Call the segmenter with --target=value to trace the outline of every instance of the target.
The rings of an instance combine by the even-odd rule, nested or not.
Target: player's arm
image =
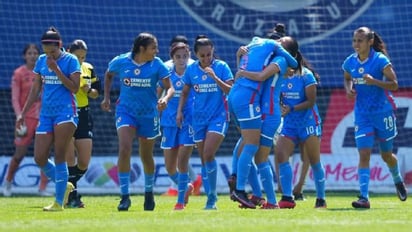
[[[379,80],[368,74],[364,74],[363,78],[368,85],[374,85],[389,91],[395,91],[399,88],[398,87],[397,77],[393,69],[392,65],[388,65],[383,69],[383,73],[385,77],[385,80]]]
[[[165,77],[167,78],[162,79],[162,84],[165,90],[166,94],[158,100],[158,104],[157,107],[159,111],[164,110],[167,106],[168,101],[173,97],[175,91],[173,86],[169,77]]]
[[[236,74],[236,78],[239,77],[245,77],[252,80],[256,81],[260,81],[260,82],[264,81],[275,74],[279,72],[280,72],[279,66],[275,63],[271,63],[263,70],[260,72],[253,72],[240,69]]]
[[[233,83],[233,80],[224,81],[217,76],[214,71],[211,67],[207,67],[203,70],[211,77],[212,77],[217,84],[222,90],[225,94],[228,94],[230,90]]]
[[[347,98],[350,99],[354,99],[356,95],[356,91],[353,88],[353,83],[351,75],[348,72],[344,71],[344,86]]]
[[[59,67],[56,62],[53,58],[47,57],[47,66],[53,71],[54,71],[57,76],[64,86],[68,89],[73,93],[77,93],[79,89],[80,85],[80,70],[79,72],[75,72],[71,74],[70,74],[69,78],[66,77]]]
[[[94,69],[95,68],[90,68],[91,78],[92,82],[90,87],[87,92],[88,97],[93,98],[91,99],[96,99],[98,97],[101,90],[101,84],[100,80],[96,75]]]
[[[187,98],[190,92],[191,86],[186,84],[185,84],[183,88],[180,96],[179,103],[177,110],[176,122],[178,126],[179,127],[180,127],[183,120],[183,112],[182,112],[187,100]]]
[[[29,109],[30,109],[34,102],[38,100],[38,97],[40,93],[42,86],[42,79],[40,75],[38,74],[36,74],[36,76],[34,80],[28,97],[24,105],[20,115],[17,115],[17,120],[16,124],[20,127],[20,126],[23,122],[25,117],[25,115]]]
[[[11,96],[12,106],[15,113],[16,117],[20,115],[21,115],[22,110],[23,106],[20,105],[20,103],[19,99],[20,99],[21,86],[20,77],[19,79],[15,73],[12,78],[11,89]]]
[[[104,97],[101,103],[101,108],[102,110],[110,112],[111,111],[110,106],[110,92],[113,79],[113,78],[115,75],[115,73],[107,71],[106,70],[104,81]]]

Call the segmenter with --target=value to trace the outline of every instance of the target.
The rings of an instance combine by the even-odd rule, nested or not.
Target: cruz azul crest
[[[332,0],[328,1],[316,0],[219,0],[177,0],[181,7],[191,15],[198,22],[213,32],[218,34],[228,39],[242,43],[247,43],[252,36],[265,36],[268,31],[274,27],[275,23],[280,22],[285,24],[289,35],[298,39],[301,44],[310,43],[320,40],[340,30],[362,14],[371,4],[374,0]]]

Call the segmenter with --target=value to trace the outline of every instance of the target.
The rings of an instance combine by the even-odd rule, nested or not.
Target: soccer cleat
[[[204,209],[207,210],[217,210],[216,204],[217,200],[217,196],[213,194],[209,194],[207,198],[207,200],[206,205]]]
[[[75,190],[69,194],[68,204],[67,202],[66,207],[71,208],[84,208],[84,204],[81,200],[81,195],[77,193],[77,191]]]
[[[238,202],[242,205],[238,206],[241,208],[246,208],[255,209],[256,207],[256,206],[247,196],[246,192],[244,190],[240,191],[241,190],[236,190],[234,191],[233,192],[233,196],[237,202]]]
[[[117,208],[119,212],[120,211],[128,211],[129,207],[131,206],[131,202],[129,194],[125,195],[122,195],[121,200]]]
[[[197,176],[196,180],[192,182],[193,186],[194,187],[193,192],[192,194],[197,196],[201,194],[202,178],[202,176],[201,175],[197,175]]]
[[[233,193],[236,189],[236,184],[237,178],[235,174],[232,174],[228,179],[228,184],[230,196],[231,200],[235,201],[237,200],[233,197]]]
[[[305,201],[306,199],[303,194],[304,193],[293,193],[294,197],[294,200],[297,201]]]
[[[405,186],[404,182],[401,181],[401,182],[395,184],[398,197],[401,201],[406,201],[407,197],[407,190]]]
[[[323,199],[317,198],[315,204],[315,208],[327,208],[327,205],[325,199]]]
[[[54,212],[63,211],[64,209],[61,205],[56,202],[54,202],[54,203],[50,205],[43,208],[43,211]]]
[[[265,203],[264,202],[260,208],[261,209],[279,209],[279,206],[277,204],[273,204],[266,202]]]
[[[359,196],[357,201],[353,201],[352,204],[353,207],[356,208],[364,209],[368,209],[370,208],[370,204],[368,200],[368,198],[361,196]]]
[[[193,184],[189,183],[188,184],[187,189],[185,193],[184,200],[185,204],[188,204],[189,200],[189,196],[193,193],[194,189],[194,188]]]
[[[164,196],[177,196],[178,194],[178,190],[174,188],[170,187],[166,192],[161,195]]]
[[[184,210],[185,206],[185,204],[180,203],[176,203],[175,207],[174,205],[174,210],[179,211],[180,210]]]
[[[155,207],[155,204],[153,192],[145,192],[144,209],[146,211],[153,211]]]
[[[292,197],[286,196],[282,196],[282,199],[278,202],[279,208],[284,209],[293,209],[296,205],[296,204]]]
[[[71,182],[67,182],[66,190],[64,196],[63,201],[63,205],[67,204],[68,200],[69,194],[75,189],[73,184]]]
[[[249,198],[250,201],[257,206],[261,206],[266,203],[266,202],[265,198],[260,197],[253,195],[252,194]]]
[[[11,187],[12,189],[12,182],[5,181],[5,185],[3,189],[3,196],[6,197],[10,197],[12,194]]]

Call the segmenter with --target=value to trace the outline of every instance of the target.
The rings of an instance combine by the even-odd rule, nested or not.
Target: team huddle
[[[177,200],[173,210],[184,210],[194,189],[189,173],[190,167],[189,160],[193,149],[197,149],[202,163],[201,174],[206,197],[205,210],[216,210],[218,201],[217,188],[217,164],[215,156],[228,130],[229,120],[233,120],[241,135],[233,150],[232,173],[228,182],[231,200],[237,202],[240,208],[263,209],[295,208],[303,187],[293,188],[293,174],[289,158],[294,152],[295,147],[299,147],[303,162],[302,176],[306,176],[309,166],[312,170],[316,191],[315,208],[326,208],[325,181],[325,171],[320,158],[321,128],[322,121],[316,103],[317,88],[319,76],[300,51],[297,40],[285,35],[284,26],[280,23],[266,38],[256,37],[236,51],[237,71],[233,74],[228,63],[215,57],[213,40],[204,35],[196,36],[193,46],[195,60],[191,59],[191,49],[186,37],[179,35],[172,39],[169,50],[170,60],[164,63],[158,56],[158,39],[151,33],[140,33],[134,40],[131,51],[114,57],[109,63],[104,78],[101,109],[108,112],[115,108],[115,122],[118,138],[118,173],[121,199],[117,207],[118,211],[127,211],[131,206],[130,191],[131,162],[133,140],[137,139],[139,144],[139,155],[143,164],[144,174],[144,210],[151,211],[155,209],[154,182],[155,165],[153,154],[156,139],[160,136],[167,172],[178,189]],[[44,207],[43,211],[61,211],[66,207],[85,207],[77,191],[77,183],[86,172],[91,158],[93,121],[89,109],[88,98],[97,98],[101,92],[100,83],[93,70],[93,66],[85,61],[87,47],[85,41],[77,40],[72,43],[67,52],[62,49],[61,35],[53,26],[42,35],[41,42],[44,54],[40,55],[32,66],[34,81],[29,94],[16,112],[16,130],[26,125],[31,125],[26,135],[16,135],[16,153],[11,161],[17,167],[25,152],[16,154],[19,147],[24,150],[31,143],[31,138],[24,143],[17,143],[22,137],[35,135],[34,150],[35,161],[48,179],[55,182],[55,200],[51,205]],[[407,191],[400,173],[396,156],[393,152],[393,141],[397,134],[395,112],[396,108],[391,92],[398,89],[397,79],[380,36],[367,27],[360,27],[353,32],[352,45],[355,51],[344,60],[342,67],[344,75],[344,85],[348,100],[355,100],[355,139],[359,154],[358,176],[361,195],[351,204],[355,208],[370,208],[369,195],[369,183],[370,175],[369,162],[375,140],[379,141],[380,152],[392,175],[399,199],[404,202],[407,198]],[[281,199],[277,201],[269,156],[274,145],[275,165]],[[118,77],[120,82],[120,93],[114,108],[111,104],[110,93],[114,77]],[[54,162],[48,158],[52,146],[54,150]],[[39,112],[38,117],[30,111],[35,105]],[[11,182],[13,171],[9,170],[7,181]],[[247,183],[251,187],[252,193],[245,192]]]

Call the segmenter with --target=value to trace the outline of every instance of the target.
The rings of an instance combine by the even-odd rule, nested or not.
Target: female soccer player
[[[260,104],[262,115],[262,122],[260,138],[260,144],[254,160],[257,166],[258,171],[260,175],[263,187],[267,196],[267,202],[263,203],[261,207],[263,209],[273,209],[278,208],[274,191],[273,182],[273,175],[270,163],[268,157],[273,144],[273,138],[277,129],[281,122],[280,101],[279,103],[280,95],[280,88],[284,78],[283,77],[287,70],[287,63],[284,57],[278,56],[269,58],[270,63],[265,66],[262,72],[250,72],[240,69],[235,76],[241,76],[253,80],[262,82],[262,88]],[[252,197],[251,200],[253,202]]]
[[[379,143],[380,153],[383,160],[387,165],[394,181],[399,199],[404,202],[407,198],[407,192],[401,175],[399,169],[396,155],[392,153],[393,145],[393,141],[397,134],[396,121],[394,112],[396,108],[393,97],[390,91],[396,91],[398,87],[397,77],[388,56],[384,42],[377,33],[366,27],[360,27],[354,31],[353,35],[352,44],[355,52],[346,58],[342,66],[344,73],[344,85],[348,99],[355,100],[354,112],[355,120],[355,137],[356,143],[360,157],[358,167],[358,174],[360,189],[360,195],[358,200],[351,203],[354,208],[370,208],[368,191],[370,175],[369,162],[375,138],[379,138]]]
[[[78,59],[73,55],[62,50],[61,51],[62,43],[60,34],[55,27],[51,27],[42,35],[41,40],[42,47],[45,54],[40,55],[33,70],[36,75],[30,94],[22,110],[21,115],[17,117],[16,126],[18,128],[23,124],[29,110],[35,101],[37,100],[42,88],[42,104],[40,112],[39,123],[36,132],[34,148],[34,157],[36,162],[49,178],[55,181],[55,202],[52,204],[43,208],[44,211],[62,211],[69,193],[73,190],[73,186],[68,180],[68,171],[65,156],[68,151],[78,120],[76,106],[77,104],[75,94],[79,90],[80,74],[80,65]],[[52,145],[53,145],[55,154],[53,163],[48,157]]]
[[[23,57],[25,64],[17,68],[14,72],[12,78],[11,90],[12,92],[12,104],[16,117],[20,115],[23,107],[29,95],[31,87],[36,76],[33,72],[34,65],[40,53],[40,49],[34,44],[27,44],[23,50]],[[12,195],[11,190],[14,176],[20,164],[27,152],[29,147],[33,140],[38,123],[41,101],[40,96],[33,104],[31,109],[26,113],[25,125],[27,128],[27,133],[22,136],[17,134],[14,141],[15,145],[15,151],[10,161],[3,191],[3,195],[7,197]],[[47,176],[41,171],[40,173],[39,196],[50,196],[52,195],[45,190],[48,182]]]
[[[313,172],[317,196],[315,204],[316,208],[326,208],[325,193],[325,173],[322,165],[320,161],[320,149],[321,121],[316,103],[316,80],[314,71],[310,69],[308,64],[300,53],[297,41],[291,37],[284,37],[280,39],[281,43],[295,51],[297,55],[296,58],[299,64],[297,70],[289,70],[287,75],[281,88],[281,113],[284,118],[283,122],[283,126],[275,147],[275,157],[279,165],[279,177],[282,188],[282,198],[279,202],[279,208],[294,208],[296,205],[292,196],[292,169],[289,162],[289,157],[293,152],[296,145],[302,144],[302,149],[309,159]]]
[[[245,190],[246,183],[250,170],[250,165],[259,147],[262,124],[261,99],[263,79],[257,81],[239,75],[229,95],[229,101],[231,109],[239,125],[241,132],[243,146],[237,162],[237,173],[236,190],[232,193],[232,197],[241,204],[242,207],[252,208],[256,208],[256,205],[248,199]],[[272,54],[283,56],[286,60],[287,64],[296,67],[296,61],[282,46],[272,39],[266,39],[254,37],[250,43],[246,46],[247,50],[247,54],[243,55],[240,59],[239,69],[254,72],[260,72],[265,62]]]
[[[192,114],[193,96],[189,95],[187,102],[183,110],[183,120],[180,127],[177,126],[176,121],[177,110],[181,93],[184,86],[183,78],[190,56],[190,49],[185,43],[179,42],[173,45],[170,50],[170,56],[173,61],[171,68],[171,81],[175,90],[175,93],[168,103],[168,107],[163,111],[161,113],[160,123],[162,130],[162,136],[161,147],[164,152],[165,163],[166,169],[170,177],[178,186],[178,194],[177,203],[174,208],[176,210],[183,210],[188,201],[188,197],[193,190],[193,186],[190,182],[188,171],[189,171],[189,160],[195,144],[193,139]],[[162,84],[160,83],[159,93],[163,92]]]
[[[132,51],[120,55],[112,59],[105,74],[104,87],[104,98],[101,104],[101,108],[105,111],[110,111],[110,90],[113,78],[116,74],[119,76],[121,84],[120,89],[120,95],[117,101],[116,110],[116,125],[119,143],[118,171],[121,196],[121,200],[117,208],[120,211],[127,211],[131,204],[129,191],[130,173],[130,161],[132,150],[132,145],[134,138],[138,137],[139,145],[139,154],[144,167],[145,185],[145,191],[144,210],[152,211],[155,207],[153,192],[155,166],[153,156],[153,152],[155,140],[160,134],[158,111],[163,111],[166,107],[169,99],[173,97],[174,89],[170,81],[170,72],[166,65],[156,55],[158,52],[158,45],[157,38],[153,35],[149,33],[140,33],[135,39],[133,44]],[[158,99],[156,94],[157,84],[160,80],[167,93],[163,97]]]
[[[217,179],[217,163],[215,159],[215,155],[223,140],[228,128],[228,110],[226,106],[226,96],[230,89],[233,82],[233,75],[227,63],[214,57],[214,44],[208,37],[201,35],[196,38],[194,45],[194,51],[198,60],[187,67],[183,80],[185,84],[182,91],[176,118],[178,126],[182,125],[184,107],[188,104],[189,95],[191,90],[194,91],[193,110],[193,117],[192,124],[194,132],[194,141],[196,142],[202,163],[202,172],[207,173],[208,177],[209,187],[207,194],[207,202],[205,208],[207,210],[212,209],[216,209],[217,193],[216,189]]]
[[[76,95],[78,103],[78,115],[79,119],[78,126],[75,132],[73,145],[70,152],[68,152],[66,159],[68,163],[69,176],[69,180],[73,185],[75,189],[70,193],[67,204],[68,207],[77,208],[84,208],[84,203],[80,200],[81,196],[77,192],[77,183],[86,172],[90,161],[92,150],[93,126],[93,122],[89,107],[89,98],[96,99],[99,95],[99,91],[101,90],[100,81],[96,75],[93,66],[89,63],[85,61],[88,49],[86,43],[82,40],[75,40],[69,47],[69,52],[75,55],[78,59],[81,65],[80,88]]]

